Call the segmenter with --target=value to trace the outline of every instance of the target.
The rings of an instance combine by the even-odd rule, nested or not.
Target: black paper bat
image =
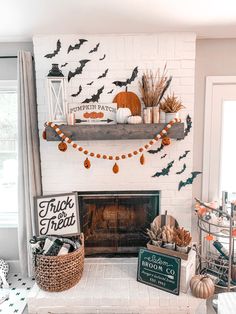
[[[91,98],[86,98],[82,103],[98,102],[99,99],[101,94],[102,94],[103,90],[104,90],[104,86],[103,86],[99,89],[98,89],[97,93],[91,96]]]
[[[138,74],[138,67],[135,67],[132,72],[132,74],[130,78],[125,81],[117,81],[111,82],[117,86],[122,87],[122,86],[126,86],[135,80]]]
[[[74,72],[70,71],[69,70],[68,77],[68,82],[75,76],[82,73],[83,69],[88,62],[92,60],[83,59],[85,60],[81,60],[79,61],[80,65],[80,66],[76,68]]]
[[[46,54],[44,57],[48,58],[52,58],[56,56],[59,52],[61,48],[61,43],[59,38],[57,42],[57,47],[53,52],[53,53]]]
[[[184,154],[179,156],[179,161],[187,156],[190,152],[190,150],[186,150]]]
[[[167,167],[162,169],[161,172],[157,172],[151,177],[157,177],[170,175],[169,174],[170,169],[173,167],[174,161],[175,160],[171,161],[172,162],[168,163]]]
[[[161,159],[165,158],[167,155],[168,154],[165,154],[161,156]]]
[[[106,77],[107,73],[108,73],[108,69],[106,69],[104,73],[97,77],[99,78],[96,79],[100,79]]]
[[[100,45],[100,43],[98,43],[93,49],[89,51],[90,54],[97,51]]]
[[[164,149],[164,145],[162,144],[161,143],[160,147],[155,150],[148,150],[147,152],[151,154],[155,154],[158,153]]]
[[[68,48],[67,54],[68,53],[71,51],[75,50],[76,49],[80,49],[80,48],[84,43],[88,41],[89,40],[83,39],[79,39],[79,43],[75,44],[74,46],[70,45]]]
[[[108,92],[106,93],[109,94],[113,94],[111,93],[115,90],[113,89]]]
[[[77,96],[81,93],[82,89],[82,87],[80,84],[78,92],[70,95],[73,97],[76,97]]]
[[[91,86],[94,82],[95,81],[92,81],[86,84],[87,85]]]
[[[179,183],[178,190],[179,192],[181,188],[187,185],[188,185],[192,184],[194,180],[198,175],[202,173],[203,172],[195,171],[193,172],[191,172],[191,177],[189,177],[186,181],[182,181],[182,179]]]
[[[180,171],[176,172],[177,175],[182,174],[186,169],[186,164],[184,163],[183,167]]]
[[[69,64],[67,62],[63,64],[62,63],[61,68],[66,66],[67,65]]]
[[[190,133],[192,126],[192,119],[189,114],[188,114],[186,118],[186,127],[184,131],[184,137],[181,139],[176,139],[178,140],[182,140]]]
[[[99,58],[100,61],[104,60],[106,56],[106,54],[103,54],[105,55],[101,58]]]

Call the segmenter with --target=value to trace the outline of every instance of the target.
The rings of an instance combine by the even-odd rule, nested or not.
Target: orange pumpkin
[[[171,144],[171,141],[169,137],[165,136],[162,140],[162,145],[167,146]]]
[[[139,98],[135,93],[126,91],[125,92],[121,92],[117,94],[113,100],[114,103],[117,103],[117,108],[129,108],[133,116],[140,116],[141,114],[141,103]]]
[[[65,152],[67,149],[67,144],[64,142],[60,142],[58,145],[58,149],[63,152]]]
[[[215,290],[215,287],[213,282],[212,279],[205,275],[196,275],[191,279],[190,284],[190,288],[192,292],[193,295],[198,298],[207,299],[213,295]]]

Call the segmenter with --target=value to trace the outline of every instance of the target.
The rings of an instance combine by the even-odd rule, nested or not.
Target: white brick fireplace
[[[87,63],[82,74],[72,78],[68,85],[68,102],[80,102],[89,97],[104,85],[104,91],[99,102],[104,103],[109,103],[121,89],[111,83],[115,80],[121,80],[129,77],[134,67],[138,66],[138,77],[140,78],[144,70],[162,68],[167,63],[168,73],[174,77],[169,91],[181,97],[186,109],[182,111],[181,117],[184,121],[188,113],[193,119],[194,99],[195,42],[195,34],[189,33],[165,33],[149,35],[144,34],[136,35],[68,35],[34,36],[34,48],[36,68],[37,95],[40,136],[44,127],[44,122],[48,120],[48,110],[46,90],[46,77],[53,63],[63,64],[68,63],[66,67],[61,68],[65,76],[79,65],[78,61],[82,59],[91,59],[91,62]],[[187,179],[191,175],[192,167],[193,129],[190,133],[182,142],[173,140],[171,145],[165,148],[161,153],[153,155],[145,153],[146,163],[142,167],[139,162],[139,157],[119,162],[120,171],[117,175],[112,172],[114,161],[90,158],[92,166],[89,170],[85,169],[83,163],[85,159],[85,155],[78,153],[70,147],[64,154],[57,149],[58,142],[49,142],[41,140],[40,144],[42,171],[43,190],[44,194],[75,191],[138,190],[161,190],[161,212],[167,211],[176,217],[180,225],[191,228],[192,185],[187,186],[178,191],[179,181]],[[112,154],[118,154],[128,152],[135,149],[147,141],[129,140],[122,141],[93,141],[83,142],[83,146],[94,152]],[[153,178],[152,175],[167,165],[171,160],[175,161],[169,175]],[[56,43],[59,38],[62,45],[60,52],[53,59],[48,59],[43,56],[56,48]],[[81,37],[88,40],[80,49],[67,53],[68,45],[75,45]],[[129,90],[136,92],[139,96],[138,85],[138,78],[130,85]],[[83,85],[83,89],[79,96],[73,98],[69,95],[77,92],[79,85]],[[183,174],[177,176],[176,172],[182,169],[183,163],[186,163],[187,168]],[[91,54],[87,53],[100,42],[98,52]],[[179,157],[187,150],[191,150],[186,158],[179,161]],[[109,68],[107,76],[101,79],[96,78]],[[94,80],[93,85],[89,86],[85,84]],[[106,93],[114,88],[112,95]],[[105,60],[100,60],[98,60],[106,54]],[[168,154],[165,158],[160,159],[163,154]],[[154,148],[159,147],[159,143]]]

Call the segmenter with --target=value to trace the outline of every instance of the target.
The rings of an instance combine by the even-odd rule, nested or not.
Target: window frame
[[[210,194],[210,188],[209,188],[211,172],[212,165],[218,167],[219,162],[215,162],[217,158],[219,159],[220,157],[215,157],[211,150],[211,145],[212,135],[215,130],[212,126],[213,112],[213,90],[216,85],[236,85],[236,76],[206,76],[205,105],[205,111],[204,130],[203,153],[203,163],[202,186],[202,199],[205,201],[212,201]],[[219,191],[220,185],[220,176],[217,184]],[[220,174],[220,169],[214,169]],[[231,100],[227,98],[223,100]],[[214,194],[218,193],[216,190]],[[209,121],[211,122],[209,126]]]
[[[0,228],[16,228],[18,225],[18,211],[14,213],[0,212]],[[0,93],[3,92],[16,92],[17,94],[17,80],[0,80]]]

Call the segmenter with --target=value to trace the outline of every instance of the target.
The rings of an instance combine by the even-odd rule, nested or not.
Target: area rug
[[[3,314],[10,314],[14,313],[21,314],[23,313],[26,306],[26,299],[29,292],[35,281],[30,278],[23,278],[21,275],[17,274],[9,274],[8,278],[7,279],[10,286],[10,290],[9,292],[10,294],[9,299],[0,304],[0,313]]]

